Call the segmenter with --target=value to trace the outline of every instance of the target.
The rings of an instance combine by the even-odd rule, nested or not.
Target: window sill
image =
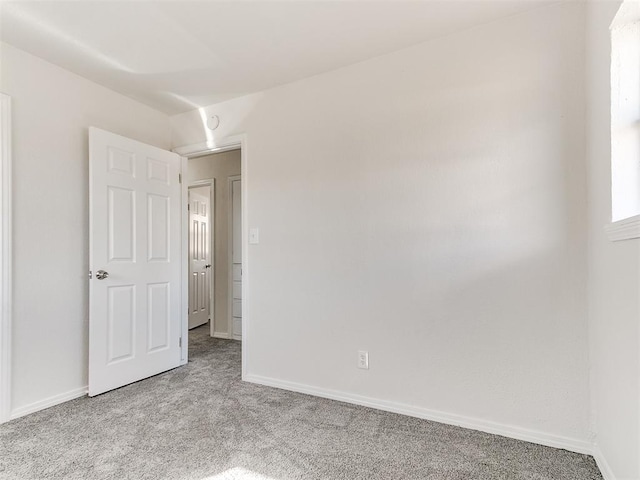
[[[606,233],[610,241],[619,241],[640,238],[640,215],[635,216],[613,222],[604,227]]]

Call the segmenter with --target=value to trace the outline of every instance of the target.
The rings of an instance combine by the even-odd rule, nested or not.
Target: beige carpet
[[[246,383],[240,381],[240,344],[234,341],[210,339],[206,326],[192,331],[190,349],[191,362],[186,366],[91,399],[82,398],[0,425],[0,479],[66,479],[283,480],[298,479],[391,480],[395,479],[464,480],[589,480],[602,479],[591,457],[483,433]]]

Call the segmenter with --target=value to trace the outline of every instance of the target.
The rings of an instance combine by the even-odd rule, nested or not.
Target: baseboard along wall
[[[303,384],[255,375],[248,375],[243,380],[251,383],[329,399],[423,419],[517,439],[555,448],[559,448],[574,452],[593,456],[605,480],[640,480],[628,478],[617,478],[598,446],[585,441],[488,421],[473,418],[450,413],[416,407],[396,402],[391,402],[338,391],[318,388]],[[13,420],[38,411],[84,396],[88,394],[88,387],[86,386],[43,399],[12,410],[9,420]],[[231,337],[225,332],[214,332],[214,337],[226,339]]]
[[[322,389],[302,384],[254,375],[248,375],[243,379],[248,382],[339,401],[437,422],[530,442],[546,446],[568,450],[576,453],[593,455],[593,446],[590,442],[527,429],[445,412],[416,407],[396,402],[391,402],[338,391]],[[616,480],[612,476],[611,480]]]
[[[640,480],[640,478],[620,478],[616,477],[611,467],[604,456],[602,452],[596,443],[593,447],[593,456],[602,475],[604,480]]]
[[[10,420],[16,419],[24,416],[77,398],[82,397],[88,394],[88,386],[80,388],[49,397],[15,409],[11,411]]]

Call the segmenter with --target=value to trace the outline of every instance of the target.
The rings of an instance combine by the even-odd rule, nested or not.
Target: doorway
[[[89,390],[90,397],[187,363],[189,286],[189,245],[188,184],[198,179],[189,178],[188,173],[197,174],[197,168],[189,168],[187,159],[221,153],[223,149],[205,151],[198,145],[167,151],[92,126],[89,130],[90,161],[91,165],[90,186],[91,209],[90,216],[90,303]],[[208,337],[212,341],[211,334],[229,339],[234,335],[230,321],[222,322],[225,332],[217,329],[218,319],[210,301]],[[246,168],[246,157],[240,147],[245,145],[244,136],[236,136],[228,144],[239,158],[237,171],[226,176],[233,176]],[[242,368],[244,377],[246,349],[238,342],[231,342],[243,359]],[[245,224],[238,230],[244,244]],[[214,308],[227,305],[226,300],[212,304]],[[241,254],[241,265],[246,268],[246,253]],[[218,208],[219,202],[214,199],[208,206]],[[231,298],[231,289],[227,287],[224,298]],[[220,271],[227,264],[220,260]],[[211,221],[217,222],[220,215],[215,215]],[[212,224],[207,232],[216,232]],[[239,224],[246,219],[243,211]],[[246,325],[242,325],[242,333],[246,334]],[[220,319],[228,319],[226,311]],[[210,193],[216,191],[212,183]],[[209,286],[219,283],[211,280]],[[218,282],[225,287],[228,282]]]
[[[189,340],[201,343],[199,339],[206,328],[210,337],[233,340],[241,340],[242,336],[242,286],[241,282],[242,266],[242,225],[240,177],[241,169],[241,149],[235,149],[209,153],[188,158],[185,176],[189,190],[189,248],[197,259],[189,259],[189,316]],[[207,241],[202,234],[202,223],[196,228],[196,222],[206,222],[205,216],[193,215],[197,208],[201,212],[205,209],[207,192],[209,187],[209,230],[209,254],[208,261],[202,242]],[[198,304],[199,300],[206,299],[201,292],[208,287],[209,312],[207,316],[205,303]]]
[[[192,183],[188,188],[189,242],[188,252],[189,260],[189,308],[188,329],[192,329],[210,323],[213,304],[212,259],[212,250],[215,243],[211,226],[215,223],[214,213],[215,209],[215,181],[211,179]]]

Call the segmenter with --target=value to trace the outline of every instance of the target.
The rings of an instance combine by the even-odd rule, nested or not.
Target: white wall
[[[640,243],[637,239],[610,243],[602,227],[611,220],[610,53],[610,25],[621,2],[589,2],[587,14],[587,102],[588,106],[587,137],[589,228],[589,316],[592,395],[596,438],[607,471],[619,480],[640,480]]]
[[[87,384],[88,312],[88,127],[92,125],[164,148],[170,147],[170,124],[167,116],[6,44],[1,44],[1,67],[0,90],[13,98],[13,240],[14,256],[13,381],[12,404],[14,413],[25,413],[36,402],[41,405],[84,388]]]
[[[285,86],[207,108],[205,114],[218,114],[222,121],[215,138],[246,132],[247,152],[248,226],[260,227],[260,245],[249,245],[249,324],[247,371],[249,378],[353,398],[358,394],[390,408],[411,406],[417,414],[451,413],[507,432],[588,451],[589,396],[586,294],[586,171],[584,159],[584,5],[569,2],[543,8]],[[200,111],[172,117],[175,147],[207,140]],[[370,371],[356,369],[356,351],[370,351]]]
[[[240,149],[190,159],[188,163],[187,178],[189,182],[206,179],[215,179],[216,184],[215,205],[215,236],[214,261],[215,289],[214,294],[215,302],[214,331],[221,336],[232,335],[232,325],[229,325],[228,299],[229,283],[229,207],[229,198],[228,177],[241,174],[240,163]]]

